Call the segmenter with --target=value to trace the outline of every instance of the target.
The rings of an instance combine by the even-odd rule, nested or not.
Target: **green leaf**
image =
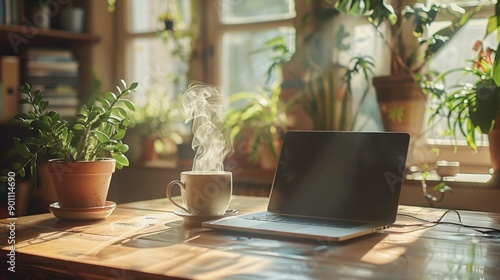
[[[31,153],[27,146],[26,145],[22,143],[20,139],[16,137],[13,138],[15,146],[16,149],[23,158],[29,158],[31,157]]]
[[[31,188],[31,192],[33,192],[37,185],[38,177],[37,172],[36,157],[31,160],[30,165],[31,182],[30,184]]]
[[[102,131],[94,130],[96,131],[92,131],[92,132],[101,144],[102,143],[108,143],[110,142],[110,138],[104,133]]]
[[[111,153],[112,158],[116,160],[118,166],[119,163],[122,166],[128,166],[129,164],[129,162],[126,156],[121,153]]]
[[[24,138],[24,144],[29,145],[33,145],[37,146],[42,144],[41,140],[39,138],[31,137],[28,137]]]
[[[48,108],[49,102],[45,100],[41,101],[40,102],[40,110],[43,111],[44,111]]]
[[[112,92],[108,91],[103,94],[103,97],[111,103],[112,103],[117,99],[116,95]]]
[[[73,128],[73,129],[78,131],[83,130],[85,129],[84,125],[83,125],[79,123],[78,123],[74,125]]]
[[[127,85],[125,81],[122,79],[120,80],[123,86],[124,91],[126,88],[127,90]]]
[[[25,171],[22,164],[18,163],[14,163],[13,166],[14,170],[22,177],[26,176],[25,175]]]
[[[96,101],[100,102],[103,106],[104,108],[108,108],[112,105],[111,104],[107,99],[101,97],[97,97],[99,98],[96,98]]]
[[[32,103],[36,104],[40,104],[41,100],[42,102],[43,96],[40,92],[39,90],[38,90],[34,92],[34,102]]]
[[[129,146],[125,144],[118,144],[117,146],[117,150],[122,153],[124,153],[128,151],[129,150]]]
[[[124,135],[125,137],[126,131],[127,130],[120,130],[118,131],[117,132],[117,133],[111,137],[111,140],[119,140],[123,139]]]
[[[499,38],[499,43],[496,49],[497,51],[495,58],[493,63],[492,70],[495,75],[492,75],[497,88],[500,88],[500,50],[500,29],[498,30]],[[500,5],[500,1],[496,3],[498,4],[496,5]]]
[[[138,83],[136,82],[135,82],[131,84],[129,88],[130,90],[134,90],[138,87]]]
[[[112,113],[117,115],[126,117],[128,115],[126,109],[123,109],[125,108],[119,106],[115,106],[115,107],[111,109],[111,111]]]
[[[35,128],[45,132],[49,132],[51,129],[49,125],[47,123],[40,120],[36,120],[36,119],[32,121],[31,125]]]
[[[470,118],[474,127],[479,127],[480,131],[484,134],[488,133],[492,130],[494,122],[499,112],[498,104],[500,104],[499,96],[500,94],[500,88],[496,87],[496,86],[492,80],[487,80],[476,83],[476,103],[473,107],[469,109],[470,114]]]
[[[135,111],[135,107],[133,103],[129,100],[125,99],[122,100],[123,103],[129,110],[134,111]]]
[[[500,28],[500,15],[496,15],[488,18],[488,19],[485,37],[492,33],[496,30]],[[497,35],[500,36],[500,33]]]

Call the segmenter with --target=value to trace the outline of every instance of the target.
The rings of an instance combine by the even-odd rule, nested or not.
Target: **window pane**
[[[458,67],[470,66],[470,62],[466,61],[469,60],[474,59],[475,53],[472,48],[474,44],[478,40],[483,40],[484,45],[486,47],[497,48],[496,34],[492,34],[484,40],[483,39],[485,32],[487,19],[473,19],[468,22],[458,34],[454,37],[452,42],[439,52],[433,59],[429,65],[431,70],[435,70],[440,73]],[[443,139],[442,132],[447,130],[446,120],[444,118],[440,123],[436,124],[436,128],[430,129],[428,139]],[[471,82],[466,77],[462,77],[462,73],[454,73],[447,76],[447,84],[450,86],[455,84],[454,81],[467,82]],[[446,22],[436,22],[430,27],[431,33],[449,24]],[[437,104],[430,104],[429,114],[433,112],[432,108],[436,108]],[[464,138],[460,135],[456,135],[458,140],[464,140]],[[476,139],[481,139],[479,134]],[[483,137],[482,139],[487,140],[487,137]],[[448,137],[444,139],[450,139]]]
[[[223,23],[233,23],[256,22],[291,18],[295,17],[295,8],[293,0],[254,0],[250,1],[234,0],[220,0],[221,19]]]
[[[173,56],[171,51],[176,47],[172,41],[164,41],[159,38],[139,38],[132,41],[132,45],[131,78],[145,88],[151,85],[160,85],[170,91],[178,93],[183,91],[187,84],[186,75],[188,67],[187,63]],[[178,42],[183,49],[189,49],[189,39],[183,39]]]
[[[269,68],[271,61],[271,51],[261,52],[256,52],[264,47],[265,42],[279,36],[283,37],[288,43],[288,47],[293,53],[295,46],[294,47],[295,32],[294,28],[288,27],[284,27],[269,30],[252,32],[248,31],[234,32],[228,32],[223,35],[223,61],[222,66],[224,91],[230,94],[240,91],[255,91],[257,86],[264,84],[265,77],[265,73]]]
[[[167,14],[172,17],[175,23],[174,29],[186,29],[191,23],[190,1],[182,0],[131,0],[130,10],[131,16],[131,32],[136,33],[151,32],[164,29],[165,28],[164,23],[160,21],[160,16]]]

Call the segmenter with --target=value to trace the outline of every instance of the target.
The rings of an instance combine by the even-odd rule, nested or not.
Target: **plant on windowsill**
[[[455,140],[458,135],[462,135],[465,139],[468,146],[475,151],[477,150],[476,133],[488,135],[492,165],[495,173],[500,172],[500,164],[498,160],[500,151],[500,147],[495,144],[500,133],[500,75],[498,75],[500,67],[500,56],[496,53],[497,51],[491,48],[484,48],[483,43],[479,41],[474,45],[474,49],[478,53],[476,58],[472,61],[470,66],[460,68],[452,69],[441,74],[436,77],[436,83],[429,87],[428,91],[432,93],[432,96],[438,100],[438,105],[436,109],[430,117],[429,121],[434,122],[441,118],[446,118],[448,130],[445,134],[451,137]],[[459,72],[465,77],[472,77],[473,81],[469,82],[459,83],[450,87],[450,91],[445,89],[447,75]]]
[[[478,10],[474,9],[468,12],[454,4],[432,4],[428,7],[421,3],[416,3],[412,6],[407,5],[402,6],[400,1],[396,1],[394,6],[379,0],[340,0],[335,2],[336,9],[342,13],[357,16],[368,15],[368,20],[374,27],[390,51],[390,75],[373,78],[373,83],[377,91],[377,98],[385,130],[390,131],[406,131],[415,136],[420,135],[425,109],[426,98],[419,87],[419,83],[424,77],[427,63],[437,52],[441,50]],[[434,22],[438,14],[452,18],[450,25],[429,35],[425,33],[429,25]],[[381,29],[388,25],[388,35]]]
[[[231,131],[231,139],[238,137],[249,139],[248,144],[248,152],[250,162],[257,163],[258,162],[263,169],[274,169],[276,165],[278,157],[283,133],[287,131],[288,127],[288,120],[287,111],[294,105],[295,99],[284,101],[280,99],[280,87],[278,83],[275,83],[269,88],[260,87],[257,92],[239,92],[229,96],[230,108],[225,116],[226,122]]]
[[[161,154],[172,154],[175,150],[175,144],[179,144],[183,141],[182,137],[187,129],[183,123],[182,104],[180,98],[174,98],[173,94],[164,87],[158,84],[153,84],[143,91],[138,90],[137,94],[134,96],[135,112],[131,117],[131,121],[127,141],[131,141],[136,143],[142,147],[141,153],[136,155],[136,158],[144,162],[153,161]]]
[[[124,154],[129,148],[120,140],[124,137],[130,121],[129,116],[129,110],[133,111],[135,108],[132,102],[124,98],[137,88],[138,83],[133,83],[129,86],[122,80],[122,88],[117,87],[117,93],[107,92],[100,97],[96,98],[96,104],[89,106],[84,105],[82,110],[76,116],[75,122],[71,124],[66,120],[62,119],[59,113],[46,110],[49,104],[39,90],[33,91],[31,85],[25,84],[19,91],[27,96],[21,99],[19,103],[31,106],[31,111],[17,115],[15,119],[19,121],[23,127],[36,131],[36,136],[21,139],[15,137],[14,142],[16,150],[24,160],[13,164],[13,170],[3,170],[0,179],[5,182],[8,174],[14,173],[23,177],[27,167],[31,176],[31,184],[33,188],[37,186],[37,160],[39,155],[46,154],[52,158],[48,164],[60,208],[75,208],[104,207],[112,174],[116,168],[121,168],[129,164],[128,159]]]
[[[311,118],[313,130],[349,130],[362,129],[366,123],[359,123],[358,117],[369,92],[369,86],[365,87],[361,93],[357,104],[353,104],[353,80],[357,74],[362,74],[363,79],[368,83],[373,72],[373,58],[366,56],[356,56],[352,58],[347,66],[329,63],[325,65],[324,60],[329,62],[330,58],[325,59],[323,55],[318,55],[318,47],[324,40],[323,35],[331,30],[327,29],[311,34],[305,42],[303,47],[305,56],[304,63],[299,69],[304,70],[303,77],[298,76],[294,69],[284,69],[282,73],[285,81],[296,83],[295,87],[302,90],[295,96],[300,96],[300,103],[305,112]],[[283,37],[278,37],[266,42],[265,49],[274,52],[272,63],[266,74],[268,80],[278,67],[289,68],[294,54],[287,48]],[[342,40],[350,36],[341,25],[339,29],[333,31],[335,38],[335,48],[339,53],[350,48]]]
[[[433,83],[427,83],[424,89],[431,97],[436,99],[438,104],[436,109],[429,118],[429,122],[433,123],[443,118],[446,120],[448,130],[442,133],[449,136],[456,142],[457,136],[463,136],[468,146],[475,152],[478,148],[476,134],[487,135],[489,142],[490,158],[494,173],[493,181],[497,184],[500,170],[500,57],[497,53],[500,48],[500,2],[496,2],[495,15],[489,17],[484,38],[497,30],[497,45],[496,49],[485,47],[482,41],[477,41],[472,48],[477,52],[475,59],[468,61],[468,66],[451,69],[436,76]],[[433,188],[441,192],[441,196],[437,198],[430,195],[425,198],[437,201],[442,199],[446,190],[451,190],[442,182]],[[461,80],[448,87],[446,85],[446,79],[457,73],[461,74]]]

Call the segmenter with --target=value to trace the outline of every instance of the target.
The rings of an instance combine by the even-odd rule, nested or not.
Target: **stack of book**
[[[25,82],[32,85],[35,90],[39,90],[43,93],[45,100],[49,101],[49,105],[48,110],[56,111],[63,116],[73,116],[77,113],[79,104],[78,94],[79,80],[79,65],[70,50],[62,49],[30,49],[27,51],[26,74],[26,78]]]

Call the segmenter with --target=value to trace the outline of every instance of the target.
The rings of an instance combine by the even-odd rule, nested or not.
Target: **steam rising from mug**
[[[223,163],[225,156],[233,151],[233,147],[229,131],[224,121],[224,108],[227,102],[224,98],[222,89],[214,86],[195,81],[190,81],[187,89],[183,96],[182,101],[184,109],[187,115],[186,123],[192,122],[192,128],[193,136],[192,147],[196,152],[193,164],[193,171],[223,171]]]

